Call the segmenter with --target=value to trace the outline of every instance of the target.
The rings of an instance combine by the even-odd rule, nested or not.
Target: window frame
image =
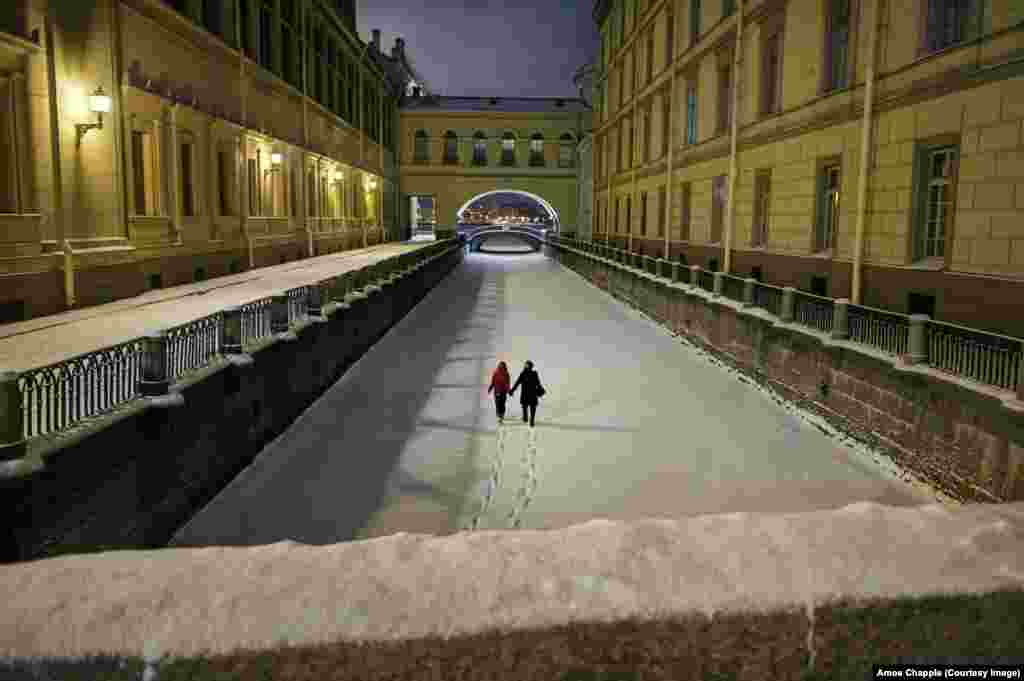
[[[529,140],[529,166],[534,167],[543,167],[546,165],[544,155],[544,145],[545,141],[542,133],[534,133]]]
[[[965,16],[960,18],[960,23],[958,27],[962,34],[957,39],[939,42],[931,31],[933,27],[931,20],[932,14],[932,8],[937,4],[944,4],[947,11],[950,4],[959,5],[963,3],[946,0],[917,0],[919,32],[918,56],[922,57],[958,47],[971,42],[984,33],[991,13],[990,4],[984,0],[968,0],[973,7],[962,10]],[[942,26],[948,30],[948,26],[943,21]]]
[[[646,190],[642,190],[639,197],[640,209],[640,225],[639,236],[646,237],[647,235],[648,208],[649,192]]]
[[[680,221],[679,240],[688,244],[691,240],[692,228],[691,220],[692,212],[692,182],[688,181],[680,182],[681,217]]]
[[[428,132],[423,129],[417,129],[414,133],[413,158],[413,163],[419,163],[426,164],[430,162],[430,137]]]
[[[664,184],[658,188],[657,211],[657,232],[656,236],[659,238],[664,238],[666,234],[667,218],[667,190]]]
[[[488,162],[487,139],[486,134],[481,131],[476,131],[473,136],[473,151],[472,162],[474,166],[487,166]]]
[[[697,73],[693,72],[686,79],[685,99],[686,113],[686,126],[684,138],[686,145],[694,145],[698,143],[699,137],[698,125],[699,123],[699,87]]]
[[[690,0],[689,7],[689,32],[691,45],[698,42],[702,34],[702,19],[703,9],[701,0]]]
[[[821,76],[818,93],[823,94],[839,92],[846,90],[854,86],[856,80],[857,56],[857,42],[859,7],[859,0],[828,0],[825,9],[825,29],[823,43]],[[846,44],[846,67],[842,84],[837,84],[834,80],[834,70],[835,56],[833,49],[832,35],[834,31],[835,2],[847,2],[848,22]]]
[[[816,164],[815,189],[815,208],[811,246],[811,253],[818,255],[830,255],[836,252],[836,243],[841,215],[844,203],[842,197],[843,169],[841,156],[833,156],[819,159]],[[825,206],[829,199],[828,172],[833,169],[837,171],[836,198],[834,202],[837,206],[832,214],[832,223],[827,229],[823,223],[825,212]]]
[[[191,218],[199,216],[196,186],[197,185],[195,173],[197,152],[195,141],[192,136],[182,134],[178,141],[177,159],[178,165],[178,188],[179,203],[182,217]]]
[[[730,44],[720,49],[717,55],[718,62],[716,71],[717,77],[718,101],[718,108],[716,112],[716,135],[728,134],[731,130],[732,116],[732,89],[734,76],[732,58],[734,45]]]
[[[725,194],[728,190],[728,176],[723,174],[712,177],[712,200],[711,223],[709,231],[709,244],[721,244],[723,239],[725,216],[728,198]]]
[[[756,169],[754,176],[754,199],[750,247],[763,249],[767,247],[770,227],[771,207],[771,182],[772,168]]]
[[[501,135],[501,144],[500,165],[506,167],[516,167],[516,144],[517,140],[514,133],[507,131]],[[510,146],[507,144],[511,142]]]
[[[443,154],[443,163],[449,165],[455,165],[459,163],[458,150],[458,136],[453,130],[447,130],[443,136],[444,145]]]
[[[914,154],[912,203],[908,233],[908,245],[909,263],[940,263],[946,267],[950,266],[954,241],[958,191],[959,187],[959,167],[962,151],[958,134],[947,134],[919,140],[915,144]],[[924,243],[927,239],[928,207],[928,190],[932,182],[930,158],[935,153],[950,150],[954,153],[951,171],[946,183],[949,187],[949,207],[944,226],[942,256],[927,255]]]
[[[785,15],[783,11],[779,11],[761,23],[760,50],[761,57],[760,72],[761,76],[759,106],[760,116],[768,116],[781,112],[782,108],[783,65],[784,59]],[[774,46],[776,61],[773,68],[769,60],[770,46]]]

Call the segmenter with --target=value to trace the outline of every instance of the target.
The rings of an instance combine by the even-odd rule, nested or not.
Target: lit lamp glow
[[[271,164],[274,166],[280,166],[282,162],[283,158],[281,153],[277,152],[272,152],[270,155]]]
[[[340,182],[344,179],[344,175],[343,171],[339,170],[335,170],[333,174],[333,180],[336,182]]]
[[[89,96],[89,107],[90,111],[97,114],[97,123],[82,123],[76,125],[77,135],[77,143],[80,144],[83,136],[89,131],[93,129],[103,129],[103,114],[111,112],[112,102],[110,96],[106,95],[102,87],[98,87],[94,93]]]

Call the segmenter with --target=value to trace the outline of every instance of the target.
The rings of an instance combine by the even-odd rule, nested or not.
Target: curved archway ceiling
[[[457,212],[458,222],[463,223],[483,223],[495,221],[505,216],[510,217],[515,216],[522,212],[526,217],[547,218],[558,224],[559,218],[557,211],[543,198],[532,193],[519,190],[494,190],[476,196],[467,201]]]

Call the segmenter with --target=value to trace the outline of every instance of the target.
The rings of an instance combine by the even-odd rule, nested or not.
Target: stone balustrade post
[[[831,334],[831,338],[839,340],[849,339],[848,307],[850,300],[845,298],[834,299],[833,306],[833,328]]]
[[[699,288],[699,280],[701,269],[699,265],[692,265],[689,267],[690,271],[690,275],[689,284],[695,288]]]
[[[22,458],[26,452],[27,446],[24,433],[23,395],[19,386],[20,372],[5,370],[0,372],[0,461]]]
[[[794,314],[795,288],[787,285],[783,290],[780,308],[780,320],[784,322],[792,322]]]
[[[221,333],[222,343],[222,350],[225,355],[237,355],[242,354],[242,308],[238,306],[233,306],[225,309],[221,317],[222,329]]]
[[[287,293],[279,293],[272,296],[271,311],[271,330],[272,334],[286,333],[290,328],[289,309],[289,298]]]
[[[927,361],[927,324],[931,318],[927,315],[914,314],[909,316],[909,360],[911,364],[919,364]]]
[[[743,299],[742,303],[744,307],[749,307],[754,305],[754,296],[756,280],[750,277],[744,279]]]
[[[680,283],[680,264],[677,262],[671,262],[670,265],[671,278],[672,282],[676,283]]]
[[[715,271],[713,274],[713,292],[714,296],[721,296],[723,292],[724,280],[724,273],[720,271]]]
[[[166,329],[147,333],[143,338],[143,354],[141,364],[141,377],[139,383],[139,392],[146,397],[168,395],[170,384],[168,370],[168,337]]]

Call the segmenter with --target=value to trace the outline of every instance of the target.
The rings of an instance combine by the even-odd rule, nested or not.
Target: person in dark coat
[[[506,402],[510,388],[511,379],[505,361],[500,361],[492,374],[491,382],[488,391],[489,394],[493,392],[495,401],[496,411],[499,422],[503,422],[506,409]]]
[[[534,370],[532,361],[526,361],[525,366],[509,393],[513,396],[517,388],[522,387],[520,398],[523,414],[523,421],[529,423],[530,427],[534,426],[535,417],[540,397],[544,395],[545,391],[540,382],[538,373]]]

